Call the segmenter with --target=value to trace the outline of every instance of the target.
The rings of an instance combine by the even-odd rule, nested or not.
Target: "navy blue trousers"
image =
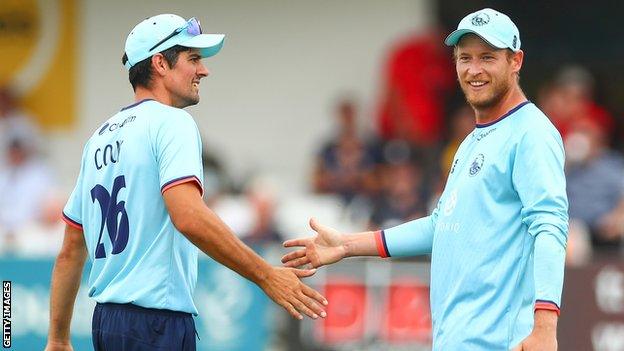
[[[132,351],[155,350],[196,351],[196,330],[192,315],[188,313],[164,310],[145,308],[130,304],[98,303],[95,308],[93,316],[92,329],[93,346],[95,351]]]

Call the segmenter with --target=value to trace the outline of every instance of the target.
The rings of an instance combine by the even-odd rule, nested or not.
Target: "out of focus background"
[[[344,232],[384,228],[429,214],[443,189],[453,155],[461,140],[474,129],[474,116],[457,87],[450,48],[443,46],[443,40],[465,14],[489,6],[510,15],[520,29],[525,59],[520,81],[528,97],[547,114],[563,136],[571,220],[559,341],[561,350],[624,350],[624,137],[624,29],[617,1],[475,1],[445,0],[241,1],[0,0],[0,278],[12,281],[13,350],[42,350],[47,333],[49,284],[54,257],[61,245],[64,225],[59,216],[78,175],[82,146],[92,132],[121,108],[133,102],[133,94],[121,61],[126,34],[142,19],[162,12],[200,18],[205,32],[227,34],[224,50],[204,62],[212,74],[201,82],[202,103],[189,109],[203,134],[206,202],[250,245],[275,265],[284,252],[279,243],[288,238],[312,234],[306,223],[311,216]],[[327,320],[296,322],[265,298],[257,288],[211,260],[201,259],[197,292],[199,350],[430,350],[431,324],[428,303],[429,258],[414,260],[353,259],[321,270],[307,282],[323,292],[330,301]],[[93,303],[81,289],[77,302],[72,331],[75,350],[90,350],[90,321]]]

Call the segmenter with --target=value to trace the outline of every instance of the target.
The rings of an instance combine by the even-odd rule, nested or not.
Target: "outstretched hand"
[[[297,267],[309,264],[315,268],[325,265],[337,262],[345,257],[345,250],[342,236],[337,230],[321,224],[312,218],[309,223],[310,227],[318,234],[316,236],[305,238],[299,238],[286,241],[283,244],[284,247],[304,247],[283,256],[281,260],[286,267]]]
[[[292,268],[274,267],[265,281],[260,286],[271,299],[284,308],[295,318],[300,320],[303,319],[302,312],[311,318],[316,319],[320,316],[326,318],[326,313],[320,305],[328,305],[327,300],[319,293],[301,282],[300,278],[307,277],[313,275],[316,271],[315,269],[309,270],[304,270]]]

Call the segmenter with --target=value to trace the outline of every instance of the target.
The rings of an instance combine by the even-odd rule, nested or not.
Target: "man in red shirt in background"
[[[456,89],[453,66],[449,58],[452,54],[446,46],[440,44],[444,37],[441,29],[435,29],[421,35],[413,35],[402,41],[392,50],[387,65],[385,76],[385,84],[378,121],[378,126],[382,139],[386,140],[397,139],[405,140],[414,146],[427,148],[437,146],[441,140],[444,129],[444,107],[447,97]]]

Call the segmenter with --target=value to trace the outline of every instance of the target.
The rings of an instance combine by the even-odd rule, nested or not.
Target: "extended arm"
[[[300,311],[313,318],[317,319],[318,315],[325,316],[325,312],[317,303],[326,304],[325,299],[317,292],[300,282],[298,278],[313,275],[314,270],[301,270],[272,267],[232,233],[225,223],[207,207],[200,196],[200,191],[193,182],[187,182],[167,189],[163,194],[168,211],[175,227],[202,251],[227,267],[261,287],[269,297],[289,311],[295,318],[302,319]]]
[[[48,343],[46,347],[46,351],[51,351],[72,350],[70,342],[70,327],[74,304],[79,287],[83,269],[87,254],[86,246],[82,230],[67,225],[65,231],[65,236],[61,250],[56,260],[52,276],[50,299],[50,324],[48,336]]]
[[[342,234],[334,229],[320,224],[314,219],[310,219],[310,227],[317,232],[316,236],[312,237],[289,240],[284,243],[284,247],[304,247],[301,249],[293,251],[283,256],[282,261],[287,267],[296,267],[310,263],[313,268],[337,262],[348,257],[365,256],[396,257],[413,256],[431,253],[436,214],[436,210],[433,215],[408,222],[392,228],[381,231],[370,231],[351,234]]]
[[[378,252],[375,239],[377,232],[370,231],[351,234],[343,234],[334,229],[318,223],[315,219],[311,219],[309,223],[311,228],[318,233],[313,237],[293,239],[284,242],[284,247],[302,247],[304,248],[288,253],[282,257],[282,262],[288,267],[296,267],[309,264],[314,268],[337,262],[346,257],[361,256],[377,256]]]

